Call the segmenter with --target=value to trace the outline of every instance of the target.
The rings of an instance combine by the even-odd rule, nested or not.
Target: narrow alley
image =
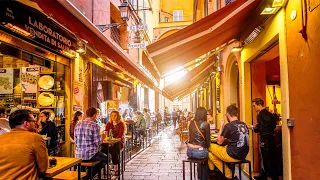
[[[167,127],[163,132],[159,133],[159,136],[154,138],[154,140],[151,146],[131,160],[126,166],[124,177],[125,180],[130,179],[152,179],[156,180],[160,179],[167,180],[177,180],[182,179],[182,160],[187,158],[186,151],[186,145],[181,143],[178,135],[174,131],[173,127]]]

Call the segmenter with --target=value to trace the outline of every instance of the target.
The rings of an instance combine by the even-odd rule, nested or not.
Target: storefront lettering
[[[41,39],[46,42],[61,49],[69,51],[69,47],[70,48],[72,44],[71,40],[67,39],[67,38],[48,27],[42,23],[36,20],[33,20],[29,15],[29,25],[25,25],[26,30],[38,38]]]
[[[55,22],[46,15],[41,12],[34,9],[19,2],[13,1],[6,1],[4,2],[0,1],[0,25],[17,33],[24,36],[30,40],[35,41],[61,53],[61,49],[62,50],[70,52],[70,50],[75,50],[77,45],[77,38],[71,33],[63,27]],[[26,36],[25,33],[20,33],[24,31],[30,33],[30,35]]]
[[[26,68],[26,71],[29,72],[35,72],[39,71],[39,67],[34,67],[36,68]]]

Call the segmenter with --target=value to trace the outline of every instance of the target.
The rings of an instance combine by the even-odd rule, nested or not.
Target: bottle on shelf
[[[63,113],[62,112],[60,116],[61,124],[65,124],[65,118]]]

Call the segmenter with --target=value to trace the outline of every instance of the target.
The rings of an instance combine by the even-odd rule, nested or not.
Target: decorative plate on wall
[[[54,100],[54,95],[50,92],[43,92],[39,95],[38,99],[38,103],[42,106],[51,106],[53,104]]]
[[[39,79],[38,83],[39,87],[45,90],[51,89],[54,85],[54,78],[52,76],[48,75],[43,75],[45,76],[41,76]]]

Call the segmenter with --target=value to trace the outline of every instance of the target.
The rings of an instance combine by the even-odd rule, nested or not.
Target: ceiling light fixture
[[[263,11],[262,10],[261,15],[268,15],[275,14],[277,9],[278,8],[270,7],[265,7]]]
[[[273,7],[284,7],[287,2],[287,0],[273,0],[272,8]]]
[[[231,51],[232,52],[241,52],[243,48],[242,46],[237,46],[239,47],[233,47]]]

